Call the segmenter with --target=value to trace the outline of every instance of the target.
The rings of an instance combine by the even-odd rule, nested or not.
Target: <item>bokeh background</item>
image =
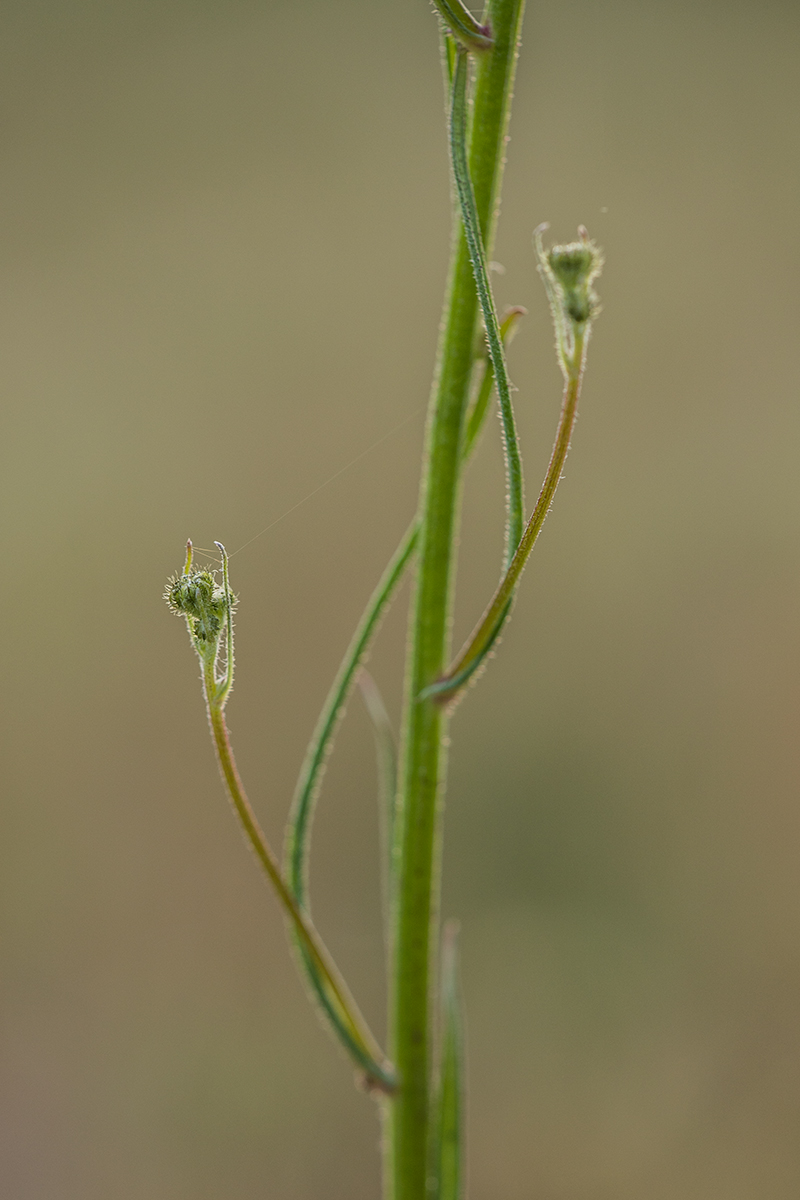
[[[424,0],[5,0],[0,18],[2,120],[0,536],[4,574],[2,683],[0,1192],[11,1200],[374,1200],[380,1186],[375,1112],[304,1000],[275,905],[241,841],[215,772],[189,640],[160,600],[163,580],[181,565],[184,539],[229,545],[239,606],[237,684],[229,712],[241,767],[263,822],[278,842],[305,742],[362,604],[411,515],[448,247],[449,197],[436,23]],[[453,724],[444,913],[461,917],[469,1044],[470,1200],[794,1200],[800,1192],[800,635],[800,409],[798,405],[798,6],[790,0],[567,0],[528,6],[494,276],[499,301],[529,308],[511,356],[530,495],[535,492],[554,430],[560,383],[529,234],[545,218],[562,241],[583,221],[608,252],[574,452],[499,655]],[[312,885],[317,920],[377,1029],[384,1027],[374,762],[369,723],[354,700],[329,770],[316,832]],[[496,422],[468,473],[456,637],[470,626],[497,577],[504,503]],[[371,665],[398,716],[406,592],[386,622]]]

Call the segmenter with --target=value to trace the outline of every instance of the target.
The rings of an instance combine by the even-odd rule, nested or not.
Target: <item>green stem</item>
[[[308,879],[308,861],[311,828],[325,764],[332,749],[335,732],[356,679],[359,668],[379,627],[383,615],[416,549],[419,525],[416,517],[405,533],[368,603],[330,689],[309,745],[295,792],[288,822],[285,852],[285,867],[288,880],[297,898],[307,907]],[[467,420],[461,452],[462,465],[466,465],[475,447],[486,418],[495,377],[493,363],[489,360],[478,386],[475,400]],[[504,345],[513,337],[519,318],[527,312],[523,307],[514,306],[506,314],[499,328]]]
[[[391,1105],[387,1133],[386,1200],[424,1200],[429,1170],[429,1104],[431,1049],[431,957],[437,927],[440,862],[440,813],[444,785],[446,716],[440,705],[417,701],[420,692],[440,676],[448,654],[459,494],[460,454],[479,308],[468,248],[458,220],[442,332],[426,437],[425,467],[421,484],[419,564],[412,609],[402,752],[402,776],[395,823],[395,853],[398,872],[390,1008],[391,1045],[399,1076],[399,1091]],[[502,166],[518,35],[525,0],[492,0],[486,13],[495,45],[481,55],[477,68],[469,163],[483,244],[490,246]]]
[[[363,1071],[370,1086],[391,1095],[395,1085],[394,1075],[319,935],[282,876],[278,860],[261,828],[243,787],[234,758],[224,715],[224,705],[227,694],[216,679],[213,661],[205,660],[203,677],[210,727],[222,775],[245,836],[276,893],[297,938],[323,989],[326,1011],[335,1013],[338,1027],[348,1048]]]
[[[308,747],[289,815],[284,852],[284,869],[289,886],[299,903],[308,911],[308,869],[312,825],[325,765],[332,749],[335,733],[358,674],[359,668],[380,625],[381,619],[412,557],[417,544],[419,526],[416,517],[403,537],[370,599],[329,692]],[[494,382],[494,369],[490,359],[478,386],[476,398],[468,417],[461,452],[462,464],[466,464],[474,449],[488,412],[489,401]],[[336,1012],[328,1006],[325,989],[310,960],[300,946],[300,960],[309,984],[340,1037],[347,1043],[347,1032],[338,1024]],[[505,344],[513,335],[518,321],[525,309],[514,306],[505,316],[501,326],[501,335]],[[390,887],[387,880],[387,906]]]
[[[511,562],[482,618],[458,656],[438,683],[428,690],[428,695],[438,702],[449,702],[474,672],[495,639],[498,625],[513,596],[514,591],[551,506],[562,473],[577,415],[577,409],[585,360],[585,334],[579,332],[575,337],[574,352],[566,377],[561,412],[555,441],[545,478],[535,507]]]

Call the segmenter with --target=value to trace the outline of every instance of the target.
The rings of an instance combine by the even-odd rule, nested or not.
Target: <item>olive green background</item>
[[[263,823],[278,842],[305,742],[361,607],[411,514],[449,240],[448,178],[435,18],[423,0],[40,0],[6,0],[1,13],[0,529],[3,569],[2,697],[0,1193],[11,1200],[372,1200],[380,1189],[375,1112],[308,1006],[286,949],[280,916],[236,830],[215,771],[189,639],[159,598],[166,576],[181,565],[184,540],[227,543],[239,604],[237,685],[228,711],[242,770]],[[800,417],[797,362],[800,9],[788,0],[570,0],[528,6],[496,260],[497,301],[529,308],[510,357],[531,498],[554,433],[560,383],[529,234],[544,219],[563,241],[584,221],[608,257],[574,451],[498,657],[456,715],[446,824],[445,913],[461,917],[469,1045],[470,1200],[794,1200],[800,1192],[800,633]],[[368,722],[355,698],[328,773],[315,838],[312,887],[318,922],[376,1027],[384,1026],[374,759]],[[467,478],[455,638],[467,632],[497,578],[504,507],[498,427],[492,421]],[[371,665],[397,717],[407,592],[385,622]]]

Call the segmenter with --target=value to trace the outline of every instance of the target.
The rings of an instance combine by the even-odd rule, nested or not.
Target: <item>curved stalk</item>
[[[425,695],[439,703],[448,703],[470,678],[484,659],[497,635],[498,626],[513,597],[514,591],[548,513],[558,485],[569,448],[575,422],[585,359],[586,335],[582,331],[575,337],[574,362],[566,377],[558,429],[545,478],[535,507],[510,564],[484,614],[470,637],[441,680],[426,690]]]
[[[232,688],[234,667],[233,608],[236,601],[230,589],[227,554],[223,545],[215,542],[222,558],[223,583],[221,588],[211,571],[192,569],[193,551],[188,541],[184,573],[169,580],[165,596],[172,611],[185,618],[191,642],[201,662],[203,688],[210,727],[222,777],[246,838],[277,896],[315,981],[317,995],[336,1032],[362,1072],[368,1087],[390,1095],[396,1087],[396,1077],[355,1003],[343,979],[302,904],[282,876],[279,863],[252,809],[237,769],[224,716],[225,706]],[[219,661],[223,643],[225,647],[225,670],[219,674]]]
[[[213,665],[204,669],[204,681],[211,731],[221,771],[229,796],[246,838],[274,889],[291,925],[294,934],[313,967],[324,993],[324,1007],[329,1014],[335,1014],[337,1029],[354,1059],[365,1075],[369,1086],[391,1095],[395,1087],[395,1077],[331,957],[308,916],[302,909],[284,880],[276,856],[272,850],[249,802],[236,767],[224,716],[223,705],[214,696]]]

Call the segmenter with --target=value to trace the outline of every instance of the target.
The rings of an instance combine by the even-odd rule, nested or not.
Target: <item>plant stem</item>
[[[358,1064],[364,1071],[370,1085],[390,1094],[394,1087],[394,1076],[331,957],[310,920],[283,879],[277,858],[271,848],[246,795],[234,758],[224,715],[224,704],[227,694],[216,679],[213,661],[204,663],[203,680],[211,731],[223,779],[246,838],[274,889],[283,908],[324,992],[323,1000],[327,1011],[335,1013],[340,1033]]]
[[[445,770],[443,743],[447,718],[441,707],[429,701],[418,702],[419,693],[441,675],[448,654],[460,477],[460,450],[479,310],[471,262],[461,223],[457,220],[442,332],[428,422],[420,504],[420,536],[407,668],[401,776],[395,825],[397,881],[393,967],[390,989],[391,1053],[399,1074],[399,1090],[392,1103],[387,1135],[386,1200],[424,1200],[429,1170],[429,1103],[431,1052],[431,958],[437,926],[440,864],[440,816]],[[491,246],[520,24],[525,0],[492,0],[485,15],[495,45],[481,55],[478,63],[471,135],[469,167],[484,245]]]
[[[416,549],[419,524],[415,517],[394,553],[368,603],[331,687],[309,744],[294,796],[288,820],[284,850],[284,871],[290,889],[305,911],[309,910],[308,866],[313,818],[327,759],[333,747],[334,737],[359,671],[386,610]],[[466,464],[474,449],[486,418],[494,380],[493,362],[488,358],[467,422],[461,449],[462,466]],[[316,973],[313,963],[298,944],[300,962],[310,986],[341,1038],[347,1041],[347,1032],[339,1025],[336,1013],[328,1006],[324,984]],[[504,343],[512,337],[518,320],[526,311],[517,305],[505,315],[500,331]],[[386,896],[387,918],[391,907],[390,898],[391,886],[387,878]]]
[[[577,415],[577,408],[585,360],[585,335],[577,334],[575,340],[573,361],[566,376],[560,417],[556,437],[544,481],[534,509],[513,558],[480,622],[443,678],[429,693],[435,701],[448,703],[473,673],[495,639],[498,623],[513,597],[514,591],[550,508],[562,473]]]

